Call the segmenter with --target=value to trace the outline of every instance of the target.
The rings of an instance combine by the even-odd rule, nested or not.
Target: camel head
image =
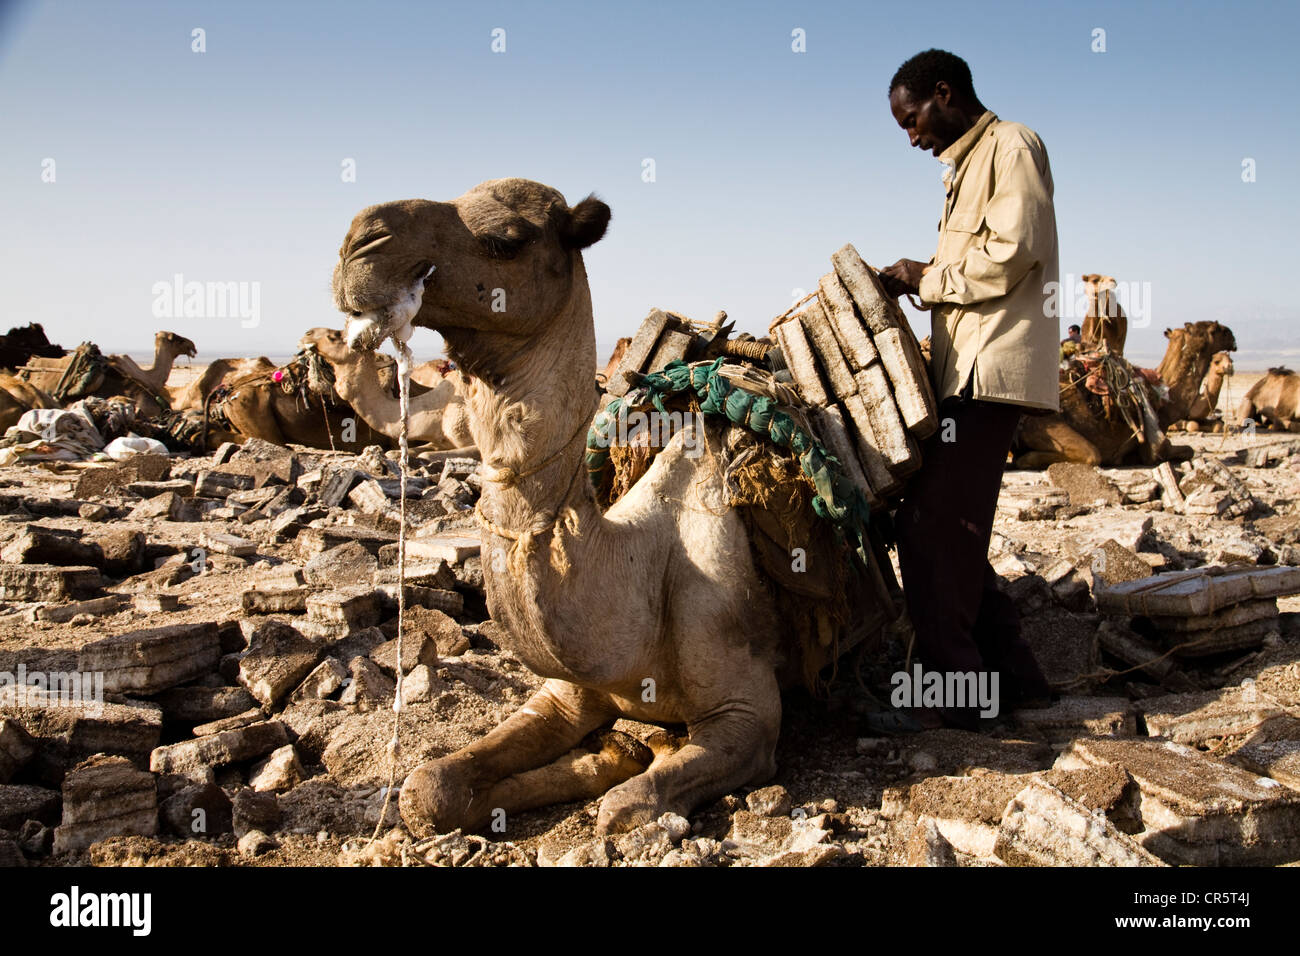
[[[1116,282],[1114,277],[1097,274],[1081,275],[1088,301],[1087,315],[1091,317],[1115,317],[1119,315],[1119,306],[1114,293]]]
[[[155,337],[155,352],[157,356],[165,354],[175,356],[184,355],[191,358],[195,357],[197,353],[194,343],[187,338],[168,331],[159,331]]]
[[[524,179],[503,179],[484,182],[453,201],[403,200],[368,207],[355,217],[345,237],[332,280],[336,306],[348,316],[346,340],[351,347],[373,350],[390,334],[404,342],[413,324],[440,331],[453,355],[464,355],[472,344],[476,364],[491,361],[481,350],[513,351],[569,309],[576,293],[589,294],[580,251],[603,237],[611,214],[606,204],[591,196],[571,208],[556,189]]]
[[[1182,329],[1166,329],[1163,335],[1182,350],[1190,349],[1205,355],[1207,360],[1216,353],[1233,351],[1237,348],[1234,335],[1229,328],[1215,321],[1199,321],[1194,323],[1186,323]]]
[[[1229,352],[1225,351],[1220,351],[1214,355],[1211,364],[1211,371],[1222,376],[1228,376],[1234,374],[1234,366]]]
[[[348,347],[344,331],[322,327],[317,327],[309,330],[300,338],[299,349],[312,348],[332,365],[346,366],[359,360],[361,353],[356,352]]]

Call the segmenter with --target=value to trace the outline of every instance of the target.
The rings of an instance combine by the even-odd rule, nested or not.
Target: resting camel
[[[1085,318],[1081,331],[1081,351],[1096,350],[1104,341],[1113,355],[1122,355],[1127,333],[1127,319],[1114,293],[1116,283],[1114,278],[1097,274],[1089,274],[1081,277],[1088,297],[1088,304]]]
[[[141,418],[153,418],[161,413],[170,397],[165,385],[176,357],[183,354],[191,358],[197,353],[193,342],[172,332],[161,331],[156,334],[154,363],[146,370],[127,355],[108,355],[102,382],[87,394],[103,397],[125,396],[135,403]],[[74,359],[71,353],[61,358],[31,358],[21,376],[47,393],[53,395],[64,373]]]
[[[207,396],[223,383],[274,369],[274,365],[266,356],[256,358],[226,358],[213,361],[205,368],[200,377],[182,387],[168,387],[172,409],[182,411],[200,411]]]
[[[570,208],[556,189],[520,179],[486,181],[450,203],[412,200],[375,205],[357,214],[343,242],[332,288],[352,347],[374,349],[388,336],[404,342],[414,324],[440,331],[450,357],[465,371],[470,427],[486,467],[480,507],[487,605],[511,652],[545,680],[543,687],[501,725],[470,746],[416,768],[406,779],[399,798],[402,817],[413,833],[482,827],[498,807],[510,812],[547,803],[603,795],[595,825],[601,833],[625,831],[672,811],[685,815],[703,802],[772,776],[782,712],[777,673],[784,623],[758,573],[743,520],[731,507],[716,459],[686,454],[690,439],[718,449],[724,431],[711,420],[701,426],[693,419],[665,445],[643,477],[603,513],[597,506],[583,464],[585,437],[599,398],[591,388],[596,359],[593,312],[582,252],[605,234],[611,211],[592,196]],[[575,750],[585,736],[621,716],[658,724],[685,724],[690,737],[682,746],[659,748],[646,770],[633,760]],[[493,311],[493,289],[505,290],[508,311]]]
[[[231,378],[214,395],[211,402],[228,421],[231,429],[239,436],[258,438],[281,445],[295,444],[324,449],[330,448],[357,451],[369,445],[378,445],[386,449],[396,446],[392,440],[371,428],[354,409],[335,394],[318,394],[308,389],[287,391],[273,377],[276,366],[262,358],[266,366]]]
[[[1247,420],[1276,427],[1289,431],[1300,431],[1300,421],[1297,417],[1297,408],[1300,403],[1300,375],[1283,367],[1270,368],[1268,374],[1253,385],[1244,398],[1237,412],[1237,424],[1244,424]]]
[[[1227,351],[1216,353],[1211,362],[1203,384],[1202,391],[1190,406],[1185,420],[1171,424],[1169,430],[1185,430],[1189,432],[1197,432],[1208,426],[1215,426],[1215,430],[1221,430],[1222,422],[1214,419],[1225,379],[1234,373],[1234,366],[1230,355]]]
[[[400,402],[397,396],[383,387],[376,354],[369,352],[357,352],[348,347],[341,331],[324,328],[313,328],[302,337],[300,348],[312,347],[331,365],[335,372],[334,389],[370,427],[396,442],[400,436],[401,426]],[[413,389],[410,400],[409,437],[412,443],[425,443],[438,450],[459,449],[467,452],[472,450],[473,441],[463,400],[460,396],[461,376],[459,371],[450,368],[434,387],[417,394]]]
[[[1120,465],[1138,443],[1132,429],[1117,412],[1111,419],[1098,418],[1092,411],[1083,395],[1083,385],[1070,380],[1071,372],[1063,371],[1060,391],[1061,411],[1052,415],[1024,415],[1015,444],[1015,466],[1021,468],[1042,468],[1059,461]],[[1153,425],[1164,429],[1174,422],[1186,419],[1214,355],[1218,352],[1236,350],[1235,339],[1230,329],[1215,322],[1186,323],[1182,329],[1166,330],[1169,345],[1157,372],[1168,390],[1168,399],[1153,402],[1157,420]],[[1191,449],[1186,446],[1170,446],[1167,441],[1154,451],[1157,459],[1190,457]]]
[[[0,371],[0,435],[16,424],[25,412],[34,408],[58,408],[58,404],[48,394],[22,379],[8,372]]]

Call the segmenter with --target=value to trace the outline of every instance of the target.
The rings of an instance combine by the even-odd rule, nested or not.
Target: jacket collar
[[[944,177],[945,184],[950,183],[953,176],[983,134],[999,118],[991,111],[986,110],[976,122],[956,141],[940,154],[939,159],[949,170]]]

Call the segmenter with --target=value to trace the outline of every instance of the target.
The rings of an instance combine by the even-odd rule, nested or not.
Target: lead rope
[[[398,355],[397,363],[401,425],[399,444],[400,462],[398,581],[398,621],[396,643],[396,683],[393,707],[394,714],[393,733],[387,748],[390,766],[389,782],[371,842],[377,841],[386,819],[396,782],[400,749],[400,728],[404,672],[403,663],[403,648],[405,608],[406,510],[408,471],[409,392],[413,358],[410,348],[395,337],[393,342]]]

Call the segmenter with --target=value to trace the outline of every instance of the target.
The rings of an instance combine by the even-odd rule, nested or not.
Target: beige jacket
[[[969,378],[974,398],[1058,410],[1059,321],[1055,306],[1059,279],[1057,237],[1053,203],[1053,183],[1045,146],[1036,134],[1021,124],[1001,121],[987,110],[972,128],[941,154],[940,160],[951,167],[945,178],[947,195],[940,225],[938,250],[919,285],[920,301],[932,307],[932,372],[940,400],[960,393]]]

